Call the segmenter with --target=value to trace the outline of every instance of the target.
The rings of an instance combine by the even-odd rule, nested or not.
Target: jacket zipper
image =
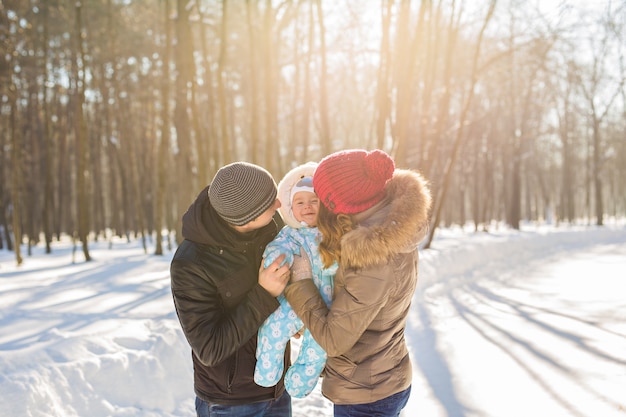
[[[229,373],[228,377],[227,386],[227,390],[228,394],[232,394],[232,387],[234,383],[235,377],[236,376],[239,359],[239,350],[237,350],[235,354],[235,359],[234,357],[233,365]]]

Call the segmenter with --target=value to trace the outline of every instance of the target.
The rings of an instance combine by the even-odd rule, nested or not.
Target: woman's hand
[[[312,269],[310,261],[308,256],[301,247],[299,256],[295,254],[291,270],[291,283],[296,282],[305,279],[312,279]]]

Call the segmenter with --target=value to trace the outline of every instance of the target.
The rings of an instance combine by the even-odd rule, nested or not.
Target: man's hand
[[[312,269],[310,261],[308,256],[305,251],[301,248],[299,257],[297,254],[294,258],[291,270],[291,282],[299,281],[305,279],[312,279]]]
[[[263,261],[260,266],[258,282],[263,288],[274,297],[278,297],[283,291],[290,277],[288,264],[281,265],[287,255],[281,255],[272,263],[266,268],[263,267]]]

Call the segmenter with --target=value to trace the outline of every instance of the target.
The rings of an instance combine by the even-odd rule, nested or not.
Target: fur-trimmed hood
[[[392,177],[386,185],[386,196],[382,201],[366,211],[353,215],[357,223],[356,228],[343,236],[341,242],[341,262],[347,267],[359,269],[386,262],[395,255],[415,250],[428,231],[431,202],[431,196],[426,181],[421,174],[410,170],[396,169]]]
[[[305,227],[293,216],[291,197],[291,192],[294,186],[303,178],[308,176],[312,178],[318,164],[314,162],[308,162],[292,169],[285,175],[278,185],[278,199],[280,200],[281,204],[279,211],[286,224],[294,228],[300,228]]]

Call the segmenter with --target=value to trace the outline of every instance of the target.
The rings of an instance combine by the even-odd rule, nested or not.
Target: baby
[[[291,266],[293,262],[293,255],[299,255],[302,249],[308,256],[312,264],[313,280],[326,303],[330,305],[332,298],[334,276],[337,268],[336,263],[329,268],[324,268],[318,250],[318,246],[321,235],[316,226],[320,202],[313,188],[312,179],[317,163],[310,162],[295,168],[288,172],[278,185],[278,197],[282,204],[280,211],[286,225],[266,248],[264,255],[264,266],[268,267],[280,254],[286,254],[285,261]],[[268,317],[259,330],[256,355],[257,361],[254,376],[256,384],[267,387],[273,386],[279,381],[284,369],[284,352],[289,339],[304,326],[282,294],[278,298],[281,306]],[[304,329],[300,350],[297,359],[287,371],[285,378],[285,387],[292,397],[301,398],[309,394],[314,388],[325,365],[327,356],[325,351],[316,343],[309,331]]]

